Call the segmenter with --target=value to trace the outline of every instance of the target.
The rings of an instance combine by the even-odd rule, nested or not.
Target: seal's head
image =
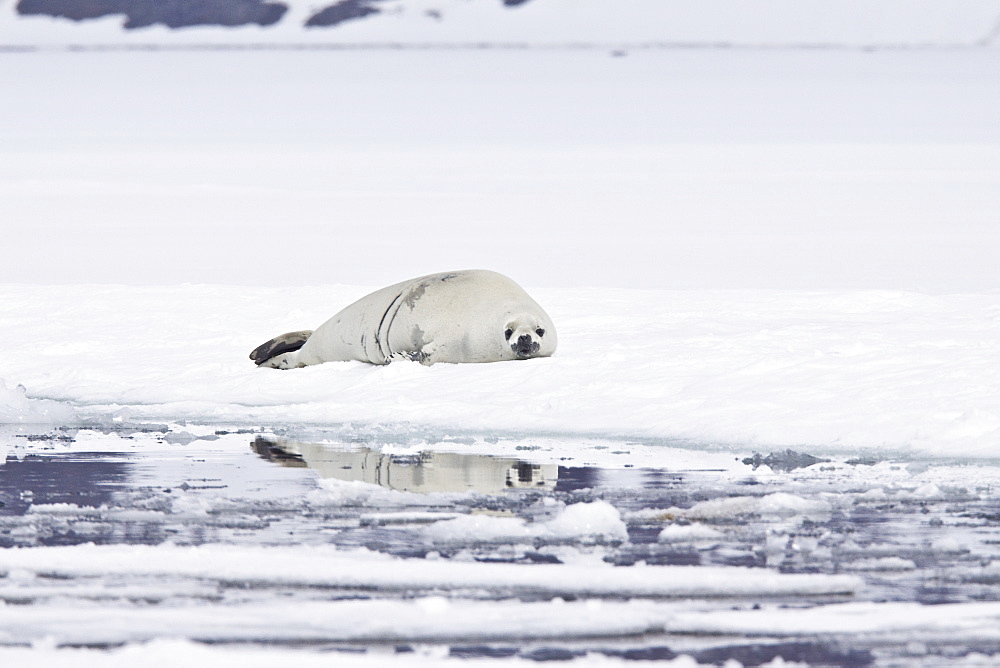
[[[551,355],[554,350],[554,332],[550,332],[551,327],[545,323],[540,323],[537,318],[519,317],[508,322],[503,333],[506,341],[516,359],[526,359],[534,357]]]

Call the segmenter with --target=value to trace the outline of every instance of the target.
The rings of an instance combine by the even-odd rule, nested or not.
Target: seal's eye
[[[543,337],[545,333],[545,330],[541,328],[536,328],[535,332],[539,337]]]
[[[513,333],[512,329],[509,328],[505,330],[504,335],[505,333],[505,337],[508,341],[510,339]]]

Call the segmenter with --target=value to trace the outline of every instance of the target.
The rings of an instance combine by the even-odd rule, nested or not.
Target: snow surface
[[[4,397],[7,421],[50,423],[189,420],[212,423],[269,425],[384,425],[400,433],[430,430],[510,438],[564,434],[630,439],[649,446],[659,441],[702,447],[805,448],[813,455],[883,453],[914,457],[996,457],[1000,420],[1000,295],[934,295],[885,291],[659,291],[580,289],[531,290],[560,328],[560,348],[555,357],[508,364],[450,365],[331,363],[286,372],[255,367],[247,357],[252,348],[278,333],[316,326],[367,289],[338,286],[300,288],[294,304],[285,304],[287,290],[214,286],[138,287],[114,286],[13,286],[0,287],[0,321],[8,337]]]
[[[760,447],[807,446],[825,452],[887,451],[944,457],[997,455],[997,264],[1000,236],[1000,62],[990,48],[952,51],[654,51],[614,59],[597,52],[224,52],[4,54],[0,78],[19,94],[0,108],[0,216],[7,231],[0,315],[11,351],[0,370],[0,414],[6,422],[136,419],[278,423],[392,423],[397,431],[430,427],[502,434],[576,434]],[[367,291],[411,276],[477,266],[512,275],[547,308],[561,331],[561,348],[553,359],[484,367],[324,365],[284,375],[252,367],[247,352],[277,333],[315,326]]]
[[[355,665],[494,664],[488,652],[512,649],[503,665],[560,657],[576,665],[624,665],[625,649],[690,665],[735,641],[749,664],[819,646],[819,662],[991,665],[1000,656],[996,492],[1000,485],[1000,280],[1000,61],[996,53],[998,2],[641,2],[633,15],[611,2],[438,2],[440,23],[420,13],[429,3],[318,33],[285,21],[273,29],[120,30],[118,17],[85,22],[15,18],[10,0],[0,3],[0,47],[32,46],[0,54],[0,135],[0,326],[6,346],[0,369],[0,541],[0,627],[3,665],[325,664],[346,657]],[[412,276],[475,266],[510,274],[544,305],[559,327],[561,348],[552,359],[486,365],[330,364],[289,372],[255,368],[246,354],[274,334],[317,325],[366,291]],[[486,39],[504,49],[170,50],[177,46],[463,45]],[[748,456],[787,448],[828,460],[788,474]],[[303,18],[310,7],[296,1],[288,19]],[[474,659],[450,655],[472,644]]]

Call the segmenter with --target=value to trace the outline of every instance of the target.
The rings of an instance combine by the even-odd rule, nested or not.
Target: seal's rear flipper
[[[274,338],[259,346],[251,352],[249,356],[259,367],[272,358],[282,354],[299,350],[304,344],[313,332],[310,330],[303,330],[284,334]]]

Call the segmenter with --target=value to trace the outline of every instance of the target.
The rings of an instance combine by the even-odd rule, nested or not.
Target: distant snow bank
[[[170,29],[164,24],[171,21],[149,17],[157,12],[144,11],[141,19],[114,14],[78,21],[41,15],[20,15],[17,0],[0,0],[0,47],[186,46],[431,45],[497,46],[738,46],[764,47],[811,46],[872,47],[971,46],[996,45],[1000,28],[1000,0],[840,0],[633,0],[625,4],[611,0],[535,0],[507,5],[499,0],[360,0],[350,12],[339,6],[334,24],[316,28],[317,16],[339,4],[335,1],[287,0],[261,6],[268,14],[266,22],[250,12],[245,19],[234,18],[228,9],[215,22],[248,22],[240,27],[202,25]],[[51,4],[55,15],[65,3],[33,2],[32,12]]]

